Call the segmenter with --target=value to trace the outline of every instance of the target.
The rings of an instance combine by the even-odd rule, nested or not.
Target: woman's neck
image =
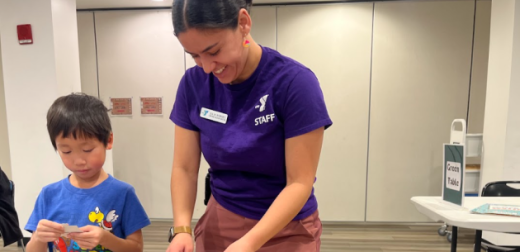
[[[247,38],[250,42],[250,47],[246,50],[249,50],[246,60],[245,66],[242,72],[238,77],[237,79],[232,82],[232,84],[239,83],[240,83],[248,79],[254,72],[258,66],[260,62],[262,55],[262,48],[250,37],[252,36],[248,36]]]

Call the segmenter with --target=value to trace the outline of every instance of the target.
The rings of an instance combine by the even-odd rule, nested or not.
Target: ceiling
[[[127,8],[150,7],[171,7],[173,0],[154,1],[152,0],[76,0],[77,5],[77,9],[95,9],[118,8]],[[283,3],[306,2],[317,2],[346,1],[344,0],[253,0],[253,4],[268,4]]]

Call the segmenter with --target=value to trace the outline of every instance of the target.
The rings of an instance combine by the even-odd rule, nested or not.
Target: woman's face
[[[230,29],[225,29],[203,30],[191,28],[186,31],[179,34],[178,38],[187,53],[191,55],[199,67],[203,68],[206,73],[213,73],[218,78],[221,83],[228,84],[232,82],[238,78],[242,72],[246,62],[248,50],[243,45],[246,36],[250,30],[250,18],[246,11],[242,10],[239,15],[239,24],[238,28],[234,30]]]

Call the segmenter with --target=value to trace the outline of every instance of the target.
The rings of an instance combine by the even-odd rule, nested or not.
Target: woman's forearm
[[[193,214],[196,197],[198,173],[198,169],[188,169],[177,167],[173,167],[172,171],[171,184],[171,192],[172,204],[174,219],[174,226],[191,226],[191,222]]]
[[[296,182],[286,186],[281,192],[275,200],[261,220],[256,224],[254,228],[249,231],[242,239],[248,242],[247,243],[252,245],[255,251],[259,249],[269,240],[284,228],[296,216],[306,203],[312,191],[312,184],[311,186],[301,183]]]

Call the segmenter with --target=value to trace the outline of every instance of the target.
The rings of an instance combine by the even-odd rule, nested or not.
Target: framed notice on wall
[[[110,98],[110,103],[111,115],[116,116],[131,116],[132,114],[132,98]]]
[[[144,115],[162,115],[162,97],[141,97],[141,114]]]

